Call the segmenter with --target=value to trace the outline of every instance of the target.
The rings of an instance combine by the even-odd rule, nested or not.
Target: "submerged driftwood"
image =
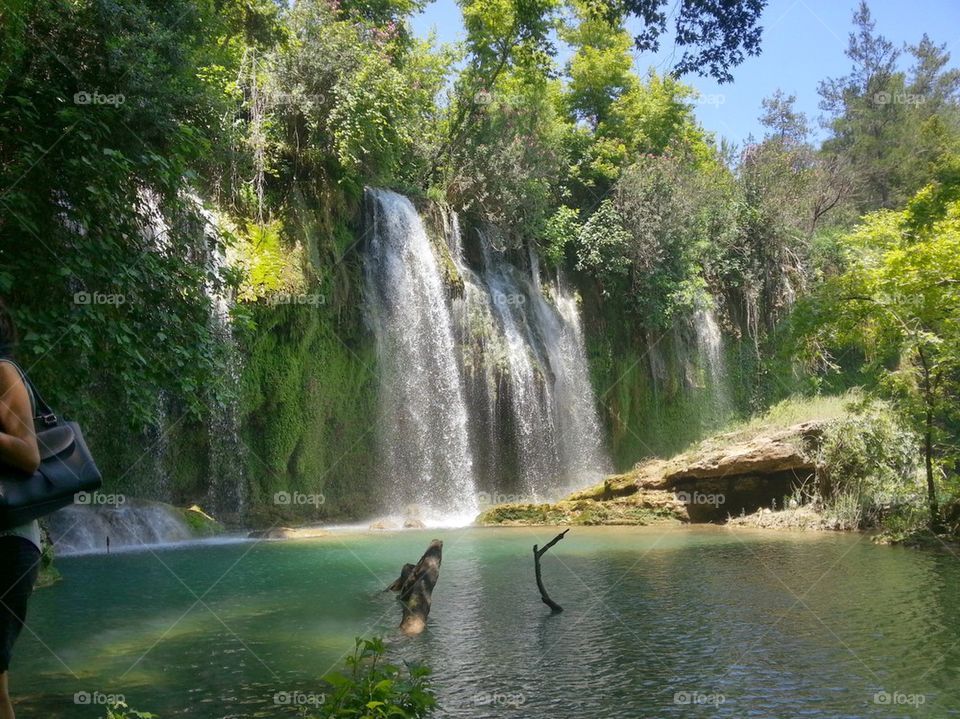
[[[398,593],[397,599],[403,605],[403,615],[400,628],[403,633],[409,635],[418,635],[426,628],[428,616],[431,608],[432,592],[438,579],[440,566],[442,559],[442,541],[434,539],[416,565],[407,563],[403,566],[400,576],[387,588]]]
[[[562,612],[563,608],[549,597],[542,582],[540,558],[545,553],[555,544],[561,540],[570,529],[566,529],[555,537],[540,550],[537,545],[532,546],[535,560],[535,572],[537,585],[543,602],[550,607],[553,612]]]

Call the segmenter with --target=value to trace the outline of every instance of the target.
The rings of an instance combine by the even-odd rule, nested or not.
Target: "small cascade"
[[[409,198],[384,190],[367,190],[372,233],[365,261],[365,287],[368,315],[375,334],[381,375],[379,439],[383,461],[384,501],[394,510],[416,505],[420,514],[428,519],[440,515],[474,515],[478,509],[464,390],[456,355],[452,314],[443,278],[424,224]]]
[[[198,230],[203,236],[208,279],[205,286],[205,291],[210,300],[212,309],[210,323],[212,332],[218,340],[226,359],[227,371],[226,398],[210,398],[209,453],[210,478],[204,506],[219,517],[242,514],[245,506],[247,484],[246,479],[247,447],[240,437],[241,420],[237,397],[241,380],[242,366],[240,354],[237,349],[230,313],[232,301],[223,282],[227,262],[216,219],[202,204],[198,197],[189,196],[203,227]]]
[[[49,515],[47,519],[48,529],[56,554],[63,555],[106,552],[109,544],[110,549],[129,549],[162,545],[189,540],[195,537],[177,509],[161,503],[142,501],[134,502],[129,500],[120,505],[71,505]]]
[[[210,301],[210,329],[226,359],[228,369],[226,398],[208,397],[210,411],[206,437],[209,448],[208,493],[203,505],[210,511],[220,515],[240,514],[243,510],[246,486],[245,467],[245,446],[240,437],[240,413],[236,398],[239,392],[241,361],[235,343],[230,315],[231,299],[223,279],[226,271],[226,258],[216,219],[203,205],[199,197],[184,191],[182,198],[186,207],[169,218],[164,213],[160,197],[149,188],[138,192],[137,213],[140,234],[146,245],[157,251],[169,251],[170,233],[175,230],[193,239],[191,259],[206,269],[204,290]],[[137,495],[160,500],[171,499],[168,431],[173,420],[169,398],[162,390],[158,395],[153,424],[146,431],[147,450],[136,488]]]
[[[168,498],[170,493],[170,477],[167,467],[169,438],[167,432],[171,418],[169,397],[167,392],[161,389],[157,394],[153,414],[152,424],[145,429],[145,442],[147,449],[144,457],[138,466],[138,474],[136,488],[136,495],[151,499],[160,500]],[[169,250],[171,229],[163,214],[159,195],[149,188],[141,188],[137,194],[138,198],[136,212],[138,231],[145,244],[157,251]]]
[[[710,395],[715,420],[721,420],[732,411],[732,401],[729,391],[729,381],[724,353],[724,341],[715,310],[711,304],[696,309],[692,321],[696,339],[697,352],[705,380],[704,384]]]

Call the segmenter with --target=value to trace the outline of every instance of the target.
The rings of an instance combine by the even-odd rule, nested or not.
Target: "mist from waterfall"
[[[191,540],[195,537],[181,514],[173,507],[157,502],[141,501],[118,505],[71,505],[47,516],[48,531],[57,553],[62,555],[106,552],[108,548],[115,549],[137,549],[145,547],[153,547]]]
[[[564,491],[596,481],[610,469],[592,389],[576,297],[558,281],[542,283],[536,255],[531,253],[529,269],[517,268],[494,242],[492,230],[479,231],[471,239],[479,249],[474,263],[469,262],[458,217],[452,212],[442,213],[443,247],[432,243],[422,218],[408,199],[391,191],[367,190],[372,234],[365,257],[366,308],[376,337],[381,377],[381,409],[378,421],[385,487],[389,494],[384,508],[397,511],[412,503],[434,514],[467,514],[495,501],[542,501],[559,497]],[[450,287],[441,270],[442,262],[452,262],[462,283],[462,292]]]

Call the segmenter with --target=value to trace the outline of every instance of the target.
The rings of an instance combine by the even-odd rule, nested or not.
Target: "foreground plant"
[[[382,638],[364,639],[357,637],[354,654],[347,659],[348,673],[335,672],[323,678],[332,688],[317,719],[349,716],[364,719],[377,719],[390,717],[413,718],[429,716],[437,701],[428,685],[427,678],[432,671],[426,666],[405,662],[406,673],[398,666],[384,661],[385,647]]]
[[[127,704],[121,701],[111,705],[107,708],[107,713],[105,719],[158,719],[157,715],[150,713],[137,711],[129,708]]]

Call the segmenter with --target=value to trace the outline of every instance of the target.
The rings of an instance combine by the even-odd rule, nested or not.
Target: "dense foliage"
[[[200,497],[211,443],[194,432],[235,402],[255,481],[248,492],[256,505],[283,488],[335,489],[344,513],[358,513],[371,460],[364,441],[375,390],[361,314],[358,217],[364,185],[378,184],[448,203],[479,221],[496,225],[518,258],[539,252],[552,271],[566,271],[582,290],[592,366],[620,465],[694,436],[703,416],[755,409],[794,388],[832,387],[856,380],[893,400],[925,438],[930,505],[936,515],[936,490],[950,491],[956,472],[958,155],[960,151],[959,71],[951,68],[947,49],[925,36],[905,53],[877,33],[866,2],[854,12],[847,73],[820,86],[827,140],[817,144],[793,97],[778,93],[762,102],[764,135],[737,149],[718,142],[695,122],[696,93],[682,78],[694,70],[727,82],[745,57],[759,52],[761,0],[616,0],[460,0],[466,40],[448,48],[412,35],[409,19],[424,6],[417,0],[143,0],[15,0],[0,10],[0,293],[9,298],[22,329],[21,357],[62,408],[108,421],[93,444],[115,458],[115,475],[132,463],[139,438],[167,433],[181,450],[172,473],[174,499]],[[728,339],[733,389],[715,413],[682,399],[685,390],[706,384],[684,365],[681,334],[707,312],[716,314]],[[682,52],[674,71],[638,73],[633,55],[671,35]],[[804,368],[777,349],[803,347]]]
[[[843,238],[843,248],[848,254],[845,271],[824,283],[804,304],[798,315],[798,323],[808,323],[812,360],[830,364],[832,355],[854,346],[866,357],[866,368],[880,389],[894,398],[923,434],[928,503],[935,522],[938,515],[937,476],[950,477],[952,486],[958,458],[957,429],[960,425],[956,399],[960,393],[960,214],[960,186],[954,184],[958,176],[956,165],[946,168],[939,179],[919,192],[902,211],[879,210],[866,216],[853,232]]]

